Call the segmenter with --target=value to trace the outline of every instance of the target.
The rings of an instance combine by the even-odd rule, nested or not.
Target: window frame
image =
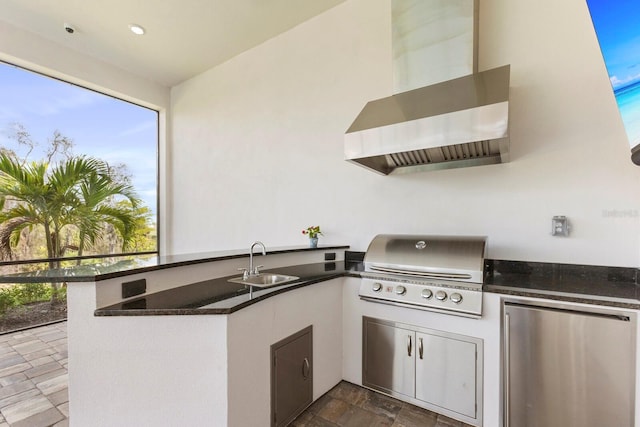
[[[161,208],[160,194],[161,168],[160,142],[162,138],[161,133],[161,109],[152,107],[138,103],[110,93],[106,89],[103,91],[89,87],[80,83],[74,82],[72,78],[67,79],[49,74],[45,72],[36,70],[27,66],[16,64],[6,60],[0,59],[0,64],[16,68],[29,73],[33,73],[43,77],[55,80],[59,82],[64,83],[105,96],[151,111],[155,112],[156,122],[155,161],[156,168],[155,179],[156,194],[155,209],[156,251],[133,252],[110,254],[104,254],[55,258],[28,259],[22,260],[0,261],[0,266],[11,265],[66,261],[92,259],[101,258],[130,256],[155,254],[160,256],[161,248]]]

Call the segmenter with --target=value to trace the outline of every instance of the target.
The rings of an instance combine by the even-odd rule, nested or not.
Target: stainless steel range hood
[[[440,79],[438,83],[403,92],[367,103],[345,134],[345,156],[347,160],[381,174],[400,173],[501,163],[509,161],[509,135],[508,130],[510,65],[476,73],[477,0],[393,0],[394,51],[395,83],[397,88],[405,89],[428,79]],[[460,75],[461,64],[468,66],[470,74],[441,82],[443,70],[450,70],[454,76]],[[453,16],[443,8],[451,9],[451,4],[462,4],[464,8],[453,10]],[[460,22],[470,22],[468,30],[459,30]],[[459,28],[450,31],[451,22]],[[435,26],[429,33],[422,30]],[[471,42],[465,42],[464,36],[470,37]],[[442,39],[434,42],[434,37]]]

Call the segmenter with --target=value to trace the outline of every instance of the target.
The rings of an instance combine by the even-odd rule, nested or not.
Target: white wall
[[[126,427],[227,425],[227,348],[226,344],[227,316],[220,315],[184,316],[134,316],[94,317],[96,284],[71,282],[68,286],[68,327],[70,423],[72,427],[122,426]]]
[[[300,229],[319,223],[326,232],[323,242],[350,243],[355,250],[364,250],[372,237],[380,232],[476,234],[489,235],[489,258],[630,266],[637,266],[640,254],[640,170],[629,161],[629,149],[584,0],[542,1],[484,0],[480,3],[480,70],[512,64],[511,163],[501,165],[383,177],[343,161],[343,134],[366,101],[391,94],[390,9],[389,0],[350,0],[307,22],[172,89],[173,185],[177,190],[173,200],[171,250],[177,253],[241,247],[258,238],[269,246],[304,242]],[[573,227],[570,238],[550,237],[551,216],[568,215]]]

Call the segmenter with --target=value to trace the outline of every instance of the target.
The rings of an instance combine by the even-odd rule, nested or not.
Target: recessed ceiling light
[[[69,34],[74,34],[76,30],[75,30],[74,26],[68,23],[64,23],[64,27],[65,31]]]
[[[128,26],[129,28],[134,34],[139,35],[144,35],[145,33],[145,29],[139,25],[137,24],[129,24]]]

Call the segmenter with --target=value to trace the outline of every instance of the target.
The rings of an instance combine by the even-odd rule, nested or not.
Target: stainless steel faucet
[[[257,244],[262,247],[262,256],[266,255],[266,249],[264,244],[260,241],[256,241],[251,245],[250,250],[250,260],[249,271],[245,270],[243,276],[245,279],[249,276],[254,275],[259,275],[259,268],[263,267],[263,265],[253,266],[253,260],[254,248]]]

